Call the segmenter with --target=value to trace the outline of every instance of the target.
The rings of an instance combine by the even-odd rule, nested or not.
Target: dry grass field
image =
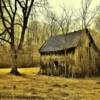
[[[100,78],[94,78],[76,79],[66,78],[50,76],[36,75],[39,69],[37,68],[27,68],[25,69],[19,69],[19,70],[22,74],[22,76],[15,76],[8,74],[7,73],[11,70],[9,69],[0,69],[0,100],[100,100]]]

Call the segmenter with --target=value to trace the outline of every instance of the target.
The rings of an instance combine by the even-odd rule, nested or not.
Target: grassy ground
[[[24,74],[21,76],[15,76],[7,74],[10,70],[11,69],[0,69],[0,100],[100,100],[100,78],[82,79],[70,79],[59,77],[48,76],[36,75],[36,73],[40,70],[36,68],[27,68],[25,69],[19,69],[20,72]]]

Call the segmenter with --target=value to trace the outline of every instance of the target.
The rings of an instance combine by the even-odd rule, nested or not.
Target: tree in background
[[[71,28],[73,13],[73,12],[70,8],[69,10],[65,8],[64,4],[62,7],[61,5],[62,12],[61,16],[60,16],[55,20],[57,23],[59,27],[62,34],[66,34],[67,32],[71,31],[70,27]]]
[[[89,11],[92,1],[93,0],[81,0],[82,4],[81,16],[82,20],[82,27],[84,30],[85,28],[86,34],[89,40],[92,45],[92,46],[94,49],[98,54],[99,55],[100,55],[100,51],[98,47],[96,45],[93,39],[89,30],[89,26],[91,25],[97,14],[100,9],[100,6],[97,6],[92,12],[92,14],[90,14],[90,9]]]
[[[48,27],[49,31],[48,29],[49,33],[48,35],[49,37],[55,35],[59,33],[59,27],[57,23],[57,19],[58,19],[57,15],[52,11],[50,10],[52,9],[46,9],[46,13],[45,16],[44,16],[48,25]]]
[[[100,31],[100,12],[96,18],[95,23],[95,27],[99,33]]]
[[[77,50],[77,51],[79,54],[79,55],[76,60],[77,63],[76,64],[77,66],[80,65],[82,70],[82,72],[83,74],[89,76],[87,75],[91,75],[91,73],[95,73],[96,71],[96,62],[95,60],[96,54],[95,52],[99,53],[97,54],[100,55],[100,51],[96,44],[92,35],[89,29],[93,23],[96,17],[98,12],[100,9],[100,7],[98,6],[94,9],[92,8],[91,10],[91,6],[92,0],[81,0],[81,4],[80,15],[79,19],[81,23],[81,27],[82,27],[81,29],[83,30],[84,36],[87,36],[84,38],[85,37],[82,37],[81,42],[84,42],[85,45],[80,46]],[[86,41],[82,41],[82,39],[84,40]],[[84,39],[86,38],[88,39]]]

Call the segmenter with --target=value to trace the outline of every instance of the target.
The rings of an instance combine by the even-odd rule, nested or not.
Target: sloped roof
[[[80,40],[82,32],[84,31],[80,30],[78,31],[76,31],[65,34],[58,35],[50,37],[46,42],[45,40],[45,42],[39,50],[40,53],[47,53],[52,52],[59,51],[71,48],[76,47],[77,47],[78,44]]]

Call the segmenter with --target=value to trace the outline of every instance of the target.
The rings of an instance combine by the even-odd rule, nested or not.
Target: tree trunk
[[[18,57],[16,50],[13,50],[12,55],[12,68],[10,72],[10,73],[14,75],[20,75],[19,71],[18,73],[17,64],[17,55]]]

